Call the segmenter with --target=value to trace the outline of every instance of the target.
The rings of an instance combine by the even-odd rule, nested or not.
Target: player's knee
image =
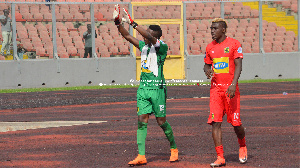
[[[159,126],[163,125],[166,121],[166,118],[164,117],[159,117],[158,119],[157,117],[157,122]]]
[[[218,129],[216,128],[221,128],[221,124],[223,123],[220,122],[213,122],[212,125],[213,128]]]
[[[141,122],[148,123],[148,116],[146,115],[139,115],[138,117],[138,121]]]

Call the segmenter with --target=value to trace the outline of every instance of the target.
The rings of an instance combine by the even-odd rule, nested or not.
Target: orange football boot
[[[142,155],[138,154],[138,155],[134,160],[129,162],[128,165],[130,166],[143,165],[147,164],[147,159],[146,161],[145,155]]]
[[[219,156],[218,156],[216,161],[215,162],[210,164],[211,167],[219,167],[227,165],[226,164],[225,159]]]
[[[168,161],[173,162],[179,161],[178,160],[178,149],[177,148],[175,149],[171,149],[171,153],[170,160]]]
[[[240,147],[239,152],[239,160],[241,164],[243,164],[247,162],[247,150],[246,146],[244,147]]]

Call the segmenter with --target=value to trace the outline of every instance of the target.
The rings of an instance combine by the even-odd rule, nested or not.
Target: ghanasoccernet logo
[[[219,63],[215,63],[214,66],[215,69],[224,69],[228,67],[228,63],[224,62],[217,62]]]

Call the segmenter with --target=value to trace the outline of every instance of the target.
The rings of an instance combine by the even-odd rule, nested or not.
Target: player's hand
[[[127,10],[123,8],[123,10],[125,14],[125,18],[122,18],[122,22],[128,23],[128,24],[132,25],[134,22],[131,17]]]
[[[212,69],[208,69],[205,73],[205,74],[209,80],[212,76],[213,78],[214,71]]]
[[[226,92],[226,96],[230,98],[230,99],[234,98],[236,90],[236,85],[232,85],[232,83],[228,88]]]
[[[113,18],[115,23],[115,25],[119,25],[120,23],[119,19],[120,11],[120,6],[117,4],[116,3],[113,14]]]

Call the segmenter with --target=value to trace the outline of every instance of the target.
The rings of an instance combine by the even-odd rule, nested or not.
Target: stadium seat
[[[252,43],[252,45],[251,52],[254,53],[260,53],[259,44],[258,42],[256,42]]]
[[[173,11],[175,12],[171,13],[172,17],[172,19],[180,19],[181,17],[181,12],[179,11]]]
[[[291,4],[291,7],[290,7],[293,12],[298,13],[298,5],[296,4]]]
[[[231,17],[228,18],[235,18],[238,19],[236,18],[241,18],[241,14],[240,10],[233,10],[231,13]]]
[[[79,6],[79,10],[85,12],[89,11],[90,10],[90,6],[87,4],[80,4]]]
[[[192,43],[190,46],[190,50],[199,50],[200,48],[198,44],[196,43]]]
[[[115,46],[119,46],[124,45],[124,41],[122,40],[115,40],[114,42]]]
[[[205,10],[205,6],[204,3],[195,3],[195,10],[202,10],[202,12],[204,8]]]
[[[119,45],[119,49],[121,53],[122,52],[124,54],[129,54],[130,51],[127,45],[121,44],[123,45]]]
[[[24,31],[20,30],[20,32],[19,30],[17,34],[18,38],[23,39],[27,39],[28,37],[27,31],[26,30]]]
[[[79,56],[79,55],[76,48],[73,46],[68,46],[67,48],[67,52],[69,56]]]
[[[109,48],[114,47],[114,41],[112,40],[105,40],[105,46],[107,46]]]
[[[285,1],[281,1],[282,7],[285,8],[291,8],[291,1],[287,0]]]
[[[244,38],[244,42],[248,43],[252,43],[253,41],[253,37],[245,36]]]
[[[110,47],[108,48],[111,53],[114,54],[118,53],[119,51],[119,50],[117,46],[112,46],[114,47]]]
[[[260,17],[259,16],[259,11],[256,9],[251,9],[250,13],[251,17],[256,18]]]
[[[243,53],[251,53],[251,43],[245,42],[242,44]]]
[[[290,41],[294,43],[298,41],[294,39],[296,38],[292,36],[288,36],[288,35],[284,37],[285,42],[286,41]]]
[[[100,51],[102,52],[98,52],[100,53],[100,57],[110,57],[111,53],[108,51]]]

